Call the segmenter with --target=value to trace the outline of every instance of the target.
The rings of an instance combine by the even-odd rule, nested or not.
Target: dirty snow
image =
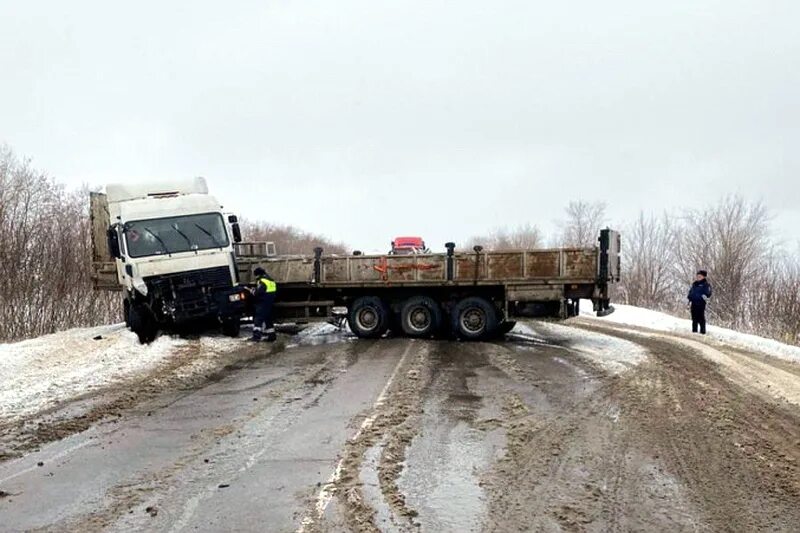
[[[581,316],[604,322],[643,327],[655,330],[673,333],[691,333],[691,320],[679,318],[668,314],[632,306],[614,304],[615,312],[608,316],[599,318],[593,314],[591,300],[581,300]],[[765,338],[711,325],[707,328],[708,338],[719,341],[734,347],[754,351],[800,364],[800,347],[789,345],[770,339]]]
[[[292,337],[291,342],[287,344],[287,348],[293,348],[299,346],[303,346],[334,343],[356,339],[347,325],[341,328],[326,322],[316,322],[309,325]]]
[[[644,361],[647,357],[647,351],[637,344],[611,336],[587,331],[552,322],[542,321],[531,321],[527,322],[518,322],[511,334],[546,344],[555,344],[576,352],[592,361],[605,370],[613,374],[618,374]]]
[[[199,340],[186,340],[163,335],[150,345],[140,345],[135,335],[121,324],[90,328],[74,329],[20,342],[0,345],[0,418],[20,417],[55,406],[66,400],[145,374],[162,363],[178,350],[191,344],[197,344],[203,348],[201,352],[209,355],[206,363],[217,354],[236,346],[237,340],[220,337],[205,337]]]

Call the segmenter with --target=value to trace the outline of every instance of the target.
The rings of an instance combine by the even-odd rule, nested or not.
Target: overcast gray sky
[[[294,224],[366,250],[383,249],[395,234],[420,234],[434,247],[500,227],[532,222],[549,232],[569,199],[607,201],[612,224],[635,217],[636,212],[700,206],[733,192],[764,201],[775,215],[775,230],[788,242],[800,238],[800,1],[568,1],[562,2],[324,1],[182,2],[24,2],[0,0],[0,140],[68,184],[206,176],[214,193],[231,209],[247,217]]]

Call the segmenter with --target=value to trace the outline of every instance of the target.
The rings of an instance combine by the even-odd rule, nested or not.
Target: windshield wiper
[[[171,253],[162,238],[161,238],[149,228],[148,227],[144,227],[143,229],[152,235],[162,246],[165,252],[169,255],[171,255]]]
[[[172,229],[173,229],[183,237],[187,242],[190,248],[194,248],[195,245],[193,243],[189,237],[183,232],[178,228],[177,224],[173,224]]]
[[[199,224],[198,223],[194,223],[195,226],[209,236],[217,247],[222,247],[222,246],[218,241],[214,235],[205,228]]]

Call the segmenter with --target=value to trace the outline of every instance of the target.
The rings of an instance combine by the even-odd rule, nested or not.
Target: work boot
[[[253,342],[258,342],[262,340],[262,333],[260,329],[254,329],[253,332],[252,337],[248,339],[248,341]]]
[[[269,333],[266,337],[266,341],[269,342],[273,342],[277,340],[277,337],[275,333]]]

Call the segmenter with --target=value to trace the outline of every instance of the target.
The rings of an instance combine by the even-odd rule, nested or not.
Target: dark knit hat
[[[699,275],[702,275],[703,277],[707,277],[707,271],[705,270],[700,270],[696,273]]]
[[[266,275],[266,271],[262,268],[260,267],[258,267],[254,269],[253,274],[256,276],[264,276]]]

